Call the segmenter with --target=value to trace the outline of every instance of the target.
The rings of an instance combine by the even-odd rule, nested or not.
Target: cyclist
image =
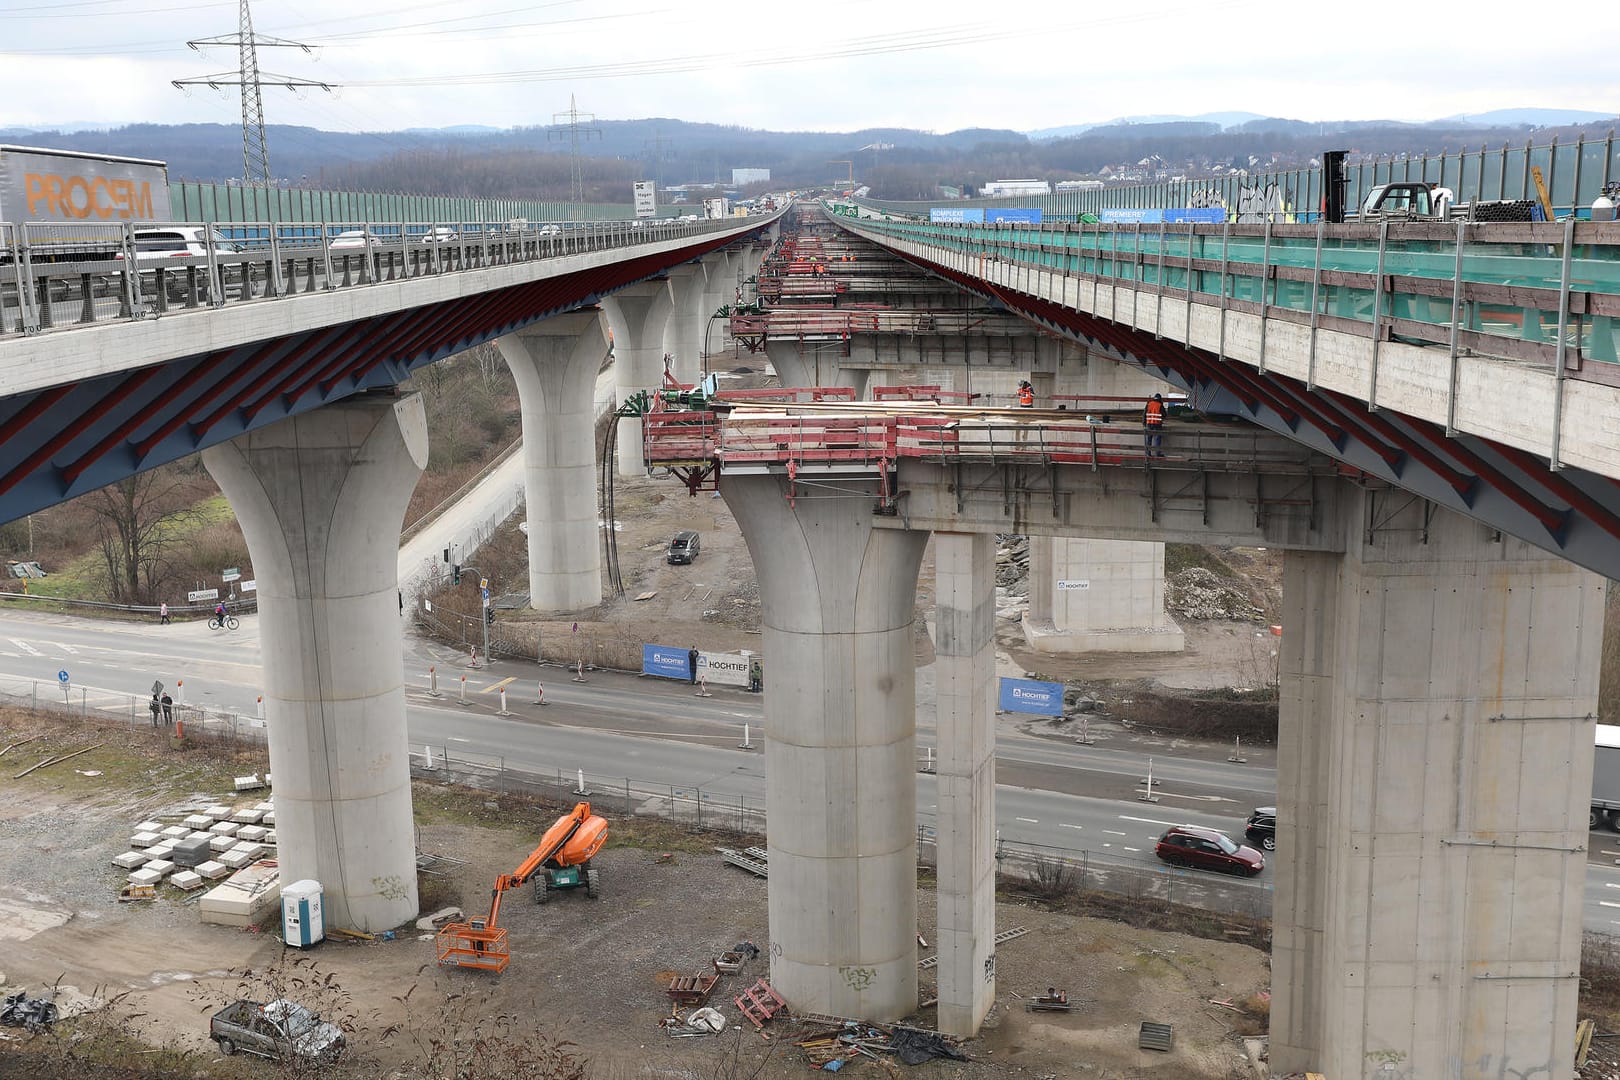
[[[216,604],[214,611],[215,622],[221,627],[225,626],[226,614],[226,609],[222,600]]]

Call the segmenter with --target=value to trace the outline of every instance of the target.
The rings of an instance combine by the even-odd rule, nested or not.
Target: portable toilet
[[[318,943],[324,938],[324,926],[322,910],[322,886],[318,881],[306,879],[284,887],[281,891],[283,914],[283,939],[288,946],[308,947]]]

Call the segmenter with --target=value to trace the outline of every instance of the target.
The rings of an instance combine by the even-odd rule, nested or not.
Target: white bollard
[[[1139,796],[1139,801],[1154,803],[1159,802],[1159,797],[1153,793],[1154,782],[1152,772],[1153,760],[1150,756],[1148,760],[1148,770],[1145,783],[1146,787],[1145,793]]]
[[[694,696],[706,698],[714,696],[706,689],[706,677],[703,677],[698,680],[698,690]]]
[[[185,697],[183,688],[184,686],[183,680],[177,680],[176,685],[176,691],[174,704],[179,705],[184,705],[185,701]]]
[[[1242,755],[1240,740],[1240,736],[1234,736],[1234,750],[1227,760],[1233,763],[1246,763],[1246,757]]]
[[[580,796],[588,796],[590,793],[586,787],[583,776],[583,769],[577,770],[577,786],[573,794]]]
[[[434,768],[433,758],[431,744],[427,744],[424,748],[425,768],[430,771]]]
[[[544,694],[545,694],[543,682],[537,682],[537,696],[531,704],[542,706],[546,705]]]
[[[470,667],[477,668],[477,645],[470,645]]]
[[[573,677],[572,681],[582,683],[587,681],[583,673],[583,661],[582,659],[577,662],[575,675]]]
[[[437,683],[436,667],[430,665],[429,679],[430,677],[430,684],[429,695],[436,698],[441,696]]]
[[[745,721],[744,728],[744,736],[743,741],[737,747],[744,749],[752,749],[754,748],[750,738],[750,725]]]
[[[263,720],[265,717],[264,699],[262,694],[257,696],[257,718]]]
[[[499,690],[500,698],[500,707],[497,713],[498,716],[507,716],[511,715],[507,708],[506,699],[506,691],[504,687]]]
[[[466,685],[467,679],[465,675],[460,675],[460,695],[458,704],[464,707],[468,705],[466,697]]]

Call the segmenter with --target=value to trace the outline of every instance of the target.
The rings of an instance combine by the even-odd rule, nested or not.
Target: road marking
[[[1108,830],[1103,830],[1106,835],[1127,836],[1128,834],[1122,831]]]
[[[1600,854],[1615,856],[1620,856],[1620,850],[1604,849],[1600,849]]]
[[[1038,824],[1040,820],[1022,817],[1018,817],[1014,820],[1034,824]]]
[[[26,654],[37,657],[42,655],[38,650],[26,642],[18,639],[9,639]]]
[[[1613,908],[1620,908],[1620,902],[1603,901],[1599,901],[1600,906],[1605,906]]]
[[[447,737],[447,741],[453,741],[465,743],[472,741],[468,738],[458,737],[451,736]]]
[[[1141,849],[1122,845],[1123,850],[1130,852],[1140,853]]]
[[[508,677],[493,684],[482,688],[477,692],[484,693],[490,693],[498,691],[503,688],[516,681],[516,677]]]
[[[78,649],[66,643],[56,642],[56,645],[67,653],[75,655],[78,653]]]
[[[1119,815],[1120,820],[1170,826],[1180,824],[1177,822],[1142,818],[1123,815]]]
[[[1606,882],[1604,887],[1615,888],[1620,888],[1620,883],[1612,882]]]
[[[1081,825],[1065,823],[1059,823],[1059,827],[1064,827],[1079,830],[1083,830],[1083,826]]]

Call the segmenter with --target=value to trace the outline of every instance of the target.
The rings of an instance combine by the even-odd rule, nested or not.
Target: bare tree
[[[161,468],[131,476],[85,496],[84,503],[94,512],[97,537],[108,575],[110,598],[116,602],[137,603],[149,601],[166,563],[169,551],[179,540],[178,529],[195,521],[196,515],[186,494],[187,482],[175,469]]]

